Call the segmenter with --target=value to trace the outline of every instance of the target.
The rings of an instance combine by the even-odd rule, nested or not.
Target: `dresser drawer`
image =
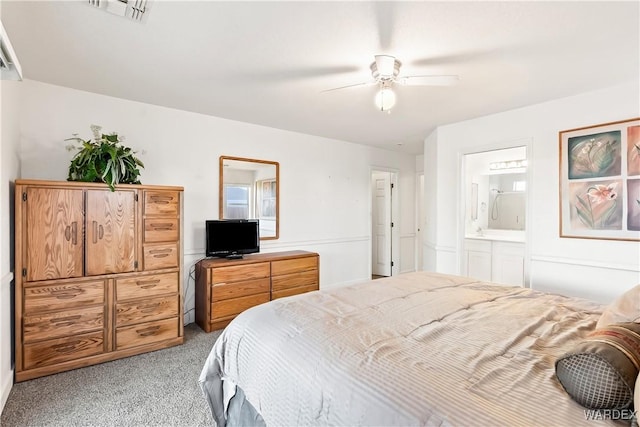
[[[177,293],[179,288],[179,279],[178,272],[169,273],[155,274],[131,277],[123,279],[118,279],[115,281],[116,285],[116,300],[121,301],[131,299],[152,297],[158,295]]]
[[[144,267],[145,270],[153,270],[167,268],[173,268],[178,266],[178,244],[162,244],[160,245],[146,245],[143,247]]]
[[[118,303],[116,309],[116,326],[121,326],[168,318],[177,316],[179,312],[178,306],[179,300],[179,296],[169,296],[142,300],[138,300],[130,302]]]
[[[258,294],[220,301],[214,301],[211,305],[211,309],[212,321],[237,315],[251,307],[270,301],[270,295],[267,291],[267,293]]]
[[[262,279],[257,279],[238,282],[215,284],[217,285],[212,285],[211,296],[214,301],[222,300],[261,293],[268,293],[270,290],[270,282],[269,278],[264,278]]]
[[[25,314],[37,312],[80,307],[104,303],[104,281],[93,281],[91,282],[77,282],[44,286],[28,287],[24,287],[24,310]]]
[[[272,277],[272,290],[274,292],[296,287],[313,285],[318,286],[318,270],[308,270],[300,272],[288,274]]]
[[[179,337],[179,322],[178,318],[173,318],[159,321],[145,323],[137,325],[117,328],[116,333],[116,348],[119,350],[132,347],[140,346]]]
[[[273,261],[271,266],[272,272],[272,276],[276,276],[286,274],[297,272],[305,270],[316,269],[317,271],[318,265],[318,259],[317,255],[312,257],[308,257]]]
[[[212,284],[242,281],[252,279],[269,278],[270,274],[270,262],[263,262],[261,263],[245,264],[232,266],[213,268],[212,271]]]
[[[147,191],[144,192],[144,215],[148,216],[152,216],[156,215],[161,216],[165,215],[168,216],[178,216],[179,212],[179,192],[169,191]]]
[[[272,300],[284,297],[300,294],[313,291],[320,289],[317,284],[311,284],[313,285],[308,285],[284,289],[279,291],[272,291]]]
[[[35,341],[85,333],[103,329],[104,327],[104,311],[103,306],[95,306],[86,308],[69,310],[61,312],[57,312],[41,314],[25,315],[23,319],[23,336],[24,342]]]
[[[34,343],[28,344],[24,344],[24,357],[23,361],[25,369],[31,369],[55,364],[103,353],[104,349],[104,342],[103,331],[92,333]]]
[[[179,240],[179,220],[176,218],[146,218],[144,221],[144,243],[153,242],[173,242]]]

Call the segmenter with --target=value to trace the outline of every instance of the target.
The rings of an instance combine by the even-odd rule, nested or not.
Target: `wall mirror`
[[[465,235],[472,235],[492,230],[501,230],[524,231],[526,227],[527,183],[527,155],[526,146],[521,146],[467,154],[465,156]]]
[[[219,219],[258,219],[260,226],[260,240],[278,239],[279,235],[279,162],[226,156],[220,156],[219,169]]]

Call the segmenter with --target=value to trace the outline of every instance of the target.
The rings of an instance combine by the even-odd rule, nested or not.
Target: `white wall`
[[[0,216],[0,380],[0,411],[4,407],[13,383],[13,370],[12,357],[13,353],[12,324],[12,312],[13,254],[13,181],[20,176],[20,167],[18,159],[19,141],[19,119],[22,83],[13,81],[0,81]]]
[[[146,167],[142,172],[141,181],[145,184],[181,185],[185,187],[184,230],[185,274],[204,253],[204,220],[218,218],[218,158],[222,155],[280,161],[280,240],[262,242],[262,251],[301,249],[320,253],[320,287],[325,288],[365,280],[370,275],[370,169],[380,166],[399,170],[400,233],[405,236],[414,233],[415,156],[334,140],[228,120],[94,94],[28,80],[24,84],[24,106],[20,123],[22,178],[65,180],[72,153],[65,151],[63,140],[75,133],[86,139],[91,135],[88,125],[99,124],[107,132],[115,131],[126,137],[125,144],[137,150]],[[409,245],[401,245],[400,259],[414,260],[414,241]],[[193,307],[193,282],[185,280],[187,310]],[[186,321],[194,319],[192,311]]]
[[[634,242],[559,238],[558,224],[559,210],[558,131],[613,121],[640,117],[640,90],[638,80],[626,84],[441,127],[425,141],[425,178],[433,168],[437,168],[436,181],[427,181],[426,186],[436,185],[436,199],[430,202],[433,212],[428,210],[436,221],[430,225],[429,235],[435,242],[428,241],[427,245],[436,248],[424,265],[433,265],[433,259],[437,260],[436,271],[458,273],[460,264],[459,189],[461,153],[472,149],[526,139],[532,140],[532,152],[528,162],[533,168],[527,190],[532,192],[531,218],[527,218],[531,286],[536,289],[580,296],[598,301],[607,302],[640,282],[640,244]],[[455,248],[455,257],[441,264],[440,257],[450,258],[449,248]],[[433,197],[433,189],[425,198]]]

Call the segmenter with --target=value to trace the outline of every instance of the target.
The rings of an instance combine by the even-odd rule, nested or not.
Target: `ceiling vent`
[[[135,21],[141,22],[145,21],[148,13],[148,6],[150,2],[149,0],[88,0],[88,3],[92,6],[116,15],[125,17]]]
[[[22,72],[21,68],[3,25],[0,20],[0,79],[5,80],[22,80]]]

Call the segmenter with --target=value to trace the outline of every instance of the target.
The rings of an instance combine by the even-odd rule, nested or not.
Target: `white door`
[[[372,274],[376,275],[387,276],[391,275],[391,172],[372,172],[372,179]]]

